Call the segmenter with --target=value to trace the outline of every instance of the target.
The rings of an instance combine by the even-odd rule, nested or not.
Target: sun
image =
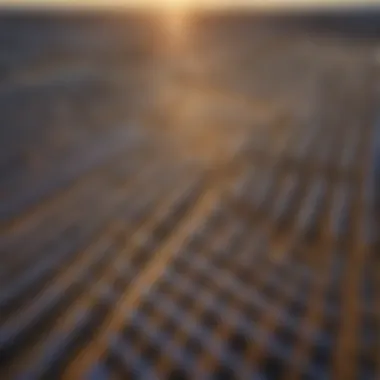
[[[192,7],[195,1],[189,0],[166,0],[162,2],[161,13],[161,18],[162,26],[164,30],[167,37],[167,40],[173,49],[177,45],[182,45],[187,37],[189,30],[189,20],[191,19]]]
[[[168,9],[184,10],[187,9],[191,8],[193,2],[190,0],[166,0],[162,2],[163,6],[164,6]]]

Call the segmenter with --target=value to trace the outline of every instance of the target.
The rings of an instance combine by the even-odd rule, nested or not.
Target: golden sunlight
[[[168,4],[171,7],[164,10],[163,9],[160,19],[163,28],[167,46],[172,50],[176,51],[178,47],[184,45],[185,41],[188,37],[189,30],[190,26],[190,22],[192,10],[186,6],[186,0],[170,0]]]

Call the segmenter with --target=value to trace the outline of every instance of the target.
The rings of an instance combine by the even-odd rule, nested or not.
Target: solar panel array
[[[319,122],[276,124],[249,128],[238,150],[228,160],[211,167],[173,155],[146,134],[137,142],[122,127],[96,140],[83,143],[75,156],[71,151],[55,161],[56,173],[36,177],[30,168],[2,178],[10,190],[1,208],[3,240],[1,244],[0,295],[0,378],[5,379],[328,379],[376,379],[380,377],[379,180],[380,125],[375,114],[371,86],[368,91],[350,95],[351,107],[333,103],[332,115]],[[334,99],[328,90],[322,94],[325,110]]]

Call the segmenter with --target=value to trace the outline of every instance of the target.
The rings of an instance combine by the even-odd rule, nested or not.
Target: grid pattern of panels
[[[220,82],[215,86],[213,75],[164,84],[163,98],[168,87],[182,97],[154,122],[170,124],[160,138],[144,124],[135,140],[132,127],[110,128],[97,137],[73,137],[74,147],[56,154],[53,171],[24,166],[0,174],[8,201],[0,206],[1,257],[0,276],[0,379],[13,379],[258,379],[299,379],[376,380],[380,377],[379,178],[380,125],[374,112],[376,72],[371,53],[338,42],[322,51],[333,61],[323,61],[320,49],[305,42],[300,46],[293,40],[279,56],[271,52],[270,44],[262,46],[263,62],[255,56],[255,70],[244,71],[246,55],[239,64],[215,63]],[[255,94],[239,93],[226,83],[233,76],[235,85],[241,85],[236,68],[240,64],[246,80],[262,73],[267,92],[294,113],[286,121],[274,101],[267,104],[273,118],[261,124],[253,122],[241,129],[215,128],[211,134],[197,130],[197,121],[206,119],[214,128],[230,112],[243,123],[259,110]],[[277,99],[276,78],[266,75],[266,65],[294,79],[299,74],[310,86],[292,110],[293,88],[288,99]],[[240,46],[233,37],[222,46],[232,58],[239,48],[252,55],[245,39]],[[294,62],[318,73],[316,84],[293,68]],[[214,58],[211,54],[193,58],[205,71]],[[190,137],[203,143],[198,152],[191,143],[182,151]],[[181,134],[181,124],[194,126],[195,133]],[[205,154],[204,150],[220,154],[224,160]],[[331,50],[349,55],[341,61]],[[171,143],[179,145],[169,150],[166,136]]]

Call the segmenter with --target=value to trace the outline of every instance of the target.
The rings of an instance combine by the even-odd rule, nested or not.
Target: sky
[[[359,5],[372,4],[376,4],[380,5],[380,0],[0,0],[0,5],[15,6],[26,6],[73,7],[81,6],[102,7],[118,6],[135,7],[180,7],[184,8],[199,7],[215,8],[243,6],[244,7],[267,7],[320,6],[352,5],[353,4]]]

